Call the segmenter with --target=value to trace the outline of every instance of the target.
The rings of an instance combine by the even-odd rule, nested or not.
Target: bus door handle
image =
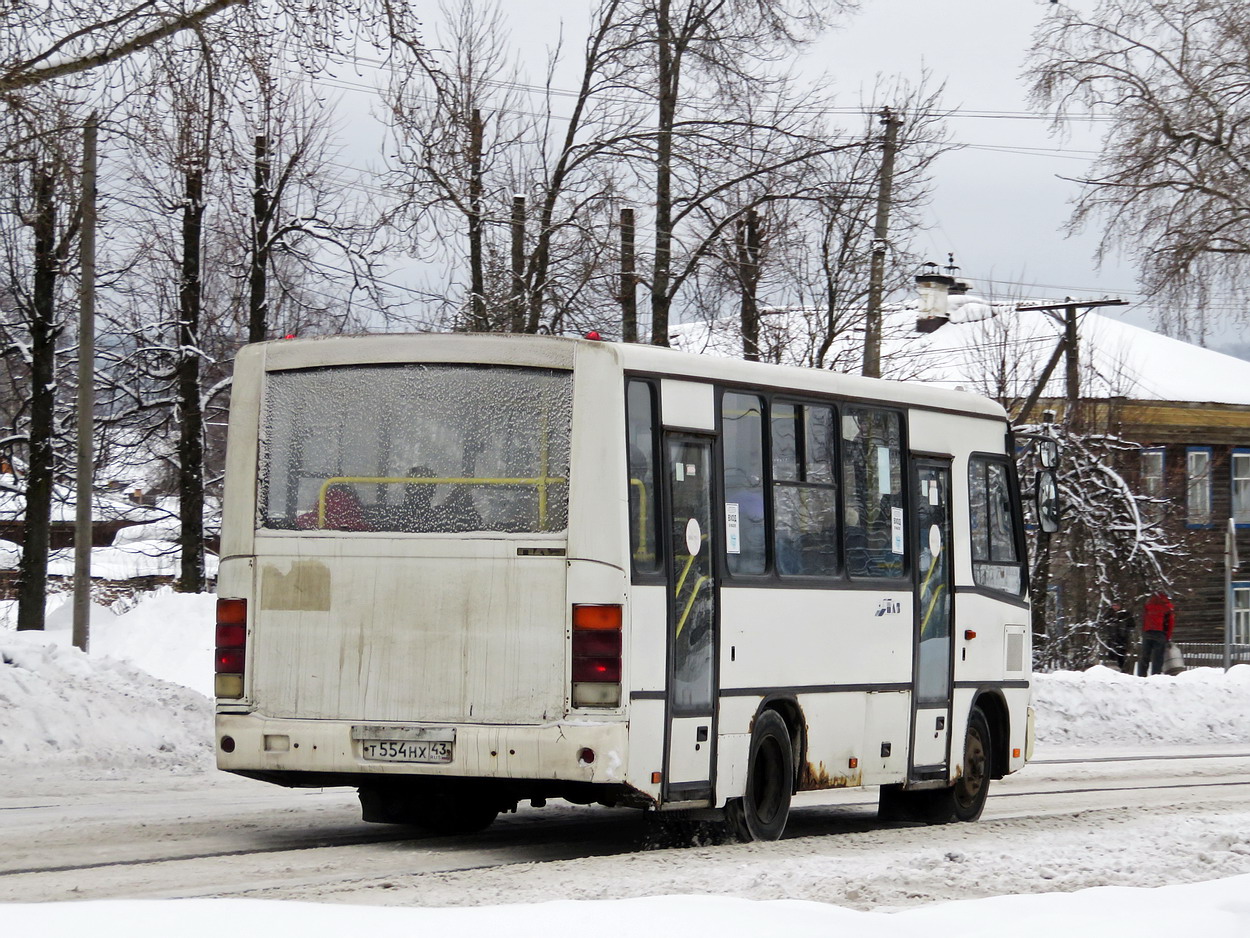
[[[709,728],[706,726],[699,726],[696,731],[696,742],[704,742],[708,740],[709,732]]]

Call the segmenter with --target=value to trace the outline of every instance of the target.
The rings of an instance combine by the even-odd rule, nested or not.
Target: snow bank
[[[797,934],[869,934],[877,938],[975,938],[1009,933],[1015,938],[1050,938],[1062,932],[1113,938],[1167,938],[1196,932],[1206,938],[1242,938],[1250,932],[1250,874],[1217,881],[1149,889],[1104,886],[1072,893],[1006,896],[932,904],[896,912],[862,912],[813,901],[780,900],[760,901],[714,896],[665,896],[592,902],[560,901],[537,904],[446,908],[402,908],[228,899],[6,904],[5,920],[12,934],[106,938],[161,938],[172,933],[184,938],[216,938],[223,934],[298,934],[306,938],[333,938],[345,934],[366,934],[380,938],[433,934],[445,938],[477,938],[482,935],[506,935],[510,938],[561,938],[595,932],[665,936],[714,934],[719,938],[737,938]]]
[[[0,626],[0,763],[48,770],[69,765],[111,771],[150,766],[185,770],[210,767],[214,596],[178,594],[167,588],[148,595],[131,608],[93,608],[89,656],[71,648],[71,607],[67,593],[54,598],[45,633],[17,633]],[[1067,672],[1034,675],[1037,739],[1040,746],[1097,747],[1112,744],[1177,744],[1250,741],[1250,665],[1230,670],[1198,669],[1175,676],[1139,678],[1098,666],[1084,673]]]
[[[1100,666],[1081,672],[1061,672],[1034,675],[1033,701],[1037,717],[1036,731],[1038,744],[1091,745],[1130,743],[1178,744],[1250,740],[1250,665],[1237,665],[1226,673],[1221,669],[1198,668],[1173,677],[1163,675],[1141,678]]]
[[[143,767],[173,770],[207,770],[211,763],[211,704],[203,695],[180,685],[158,679],[131,665],[114,659],[89,656],[73,648],[61,647],[56,638],[47,634],[0,632],[0,760],[9,772],[19,768],[52,771],[73,768],[106,774]]]

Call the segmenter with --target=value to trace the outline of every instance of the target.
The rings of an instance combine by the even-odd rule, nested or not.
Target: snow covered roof
[[[1250,405],[1250,362],[1204,348],[1090,310],[1078,312],[1081,397]],[[991,307],[973,297],[952,297],[952,320],[929,334],[914,335],[908,345],[929,364],[925,380],[997,395],[1000,391],[1011,397],[1027,397],[1053,353],[1065,329],[1061,321],[1044,311],[1024,311],[1003,305]],[[1064,397],[1065,370],[1062,360],[1043,391],[1043,397]],[[956,301],[963,299],[967,305],[992,310],[992,315],[957,317]]]
[[[168,512],[148,506],[137,505],[126,500],[108,496],[97,492],[93,498],[93,521],[122,521],[135,524],[153,521],[166,517]],[[24,483],[10,475],[0,475],[0,520],[7,521],[20,520],[24,518],[26,500]],[[76,503],[73,488],[54,486],[51,516],[52,523],[73,523],[75,519]]]
[[[1028,398],[1065,331],[1061,317],[1037,310],[1018,310],[1014,304],[992,304],[974,294],[949,298],[949,319],[930,333],[916,330],[919,311],[915,305],[895,306],[884,313],[881,374],[886,378],[921,381],[998,398]],[[1250,405],[1250,362],[1184,342],[1091,310],[1078,312],[1080,377],[1082,398],[1123,398],[1133,400]],[[762,342],[779,349],[783,362],[801,364],[811,360],[812,336],[824,314],[806,308],[768,311],[761,324]],[[685,350],[740,358],[741,343],[735,322],[725,319],[710,328],[704,324],[685,324],[674,329],[674,344]],[[859,371],[863,328],[843,332],[823,360],[836,371]],[[1065,393],[1065,363],[1060,360],[1041,396],[1060,399]]]

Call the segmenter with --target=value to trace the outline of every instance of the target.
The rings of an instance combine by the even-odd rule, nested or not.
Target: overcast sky
[[[1097,270],[1093,258],[1097,232],[1067,238],[1062,231],[1077,184],[1060,177],[1080,177],[1093,156],[1099,135],[1096,124],[1069,125],[1065,136],[1052,135],[1049,122],[1030,111],[1022,70],[1032,31],[1055,8],[1046,0],[860,0],[861,9],[808,49],[797,64],[803,74],[831,76],[840,107],[861,105],[879,76],[918,79],[925,68],[935,83],[945,82],[951,138],[965,148],[944,155],[936,166],[934,198],[917,245],[925,256],[944,265],[952,251],[963,275],[983,294],[999,299],[1115,296],[1137,301],[1135,275],[1130,267],[1114,260]],[[530,71],[528,81],[540,84],[546,51],[564,26],[566,61],[578,58],[591,0],[509,0],[503,5],[518,56]],[[1120,314],[1140,325],[1151,325],[1148,310],[1139,307]],[[1210,339],[1215,348],[1239,338],[1233,331]],[[427,21],[432,35],[435,16],[433,3]],[[574,85],[573,75],[556,84]]]

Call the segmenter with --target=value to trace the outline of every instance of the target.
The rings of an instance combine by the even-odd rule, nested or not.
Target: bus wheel
[[[879,817],[886,821],[918,821],[932,825],[976,820],[981,814],[988,794],[991,766],[991,740],[988,722],[980,708],[974,708],[969,715],[960,776],[951,787],[907,792],[899,785],[885,785],[880,788]]]
[[[948,791],[950,805],[949,820],[964,822],[978,820],[983,810],[989,789],[991,770],[991,736],[988,722],[981,708],[974,708],[970,714],[965,737],[962,774]]]
[[[774,711],[765,711],[757,717],[750,745],[746,788],[742,798],[729,801],[725,807],[726,823],[731,833],[743,842],[776,840],[781,837],[787,821],[794,781],[793,755],[789,733],[784,720]]]

